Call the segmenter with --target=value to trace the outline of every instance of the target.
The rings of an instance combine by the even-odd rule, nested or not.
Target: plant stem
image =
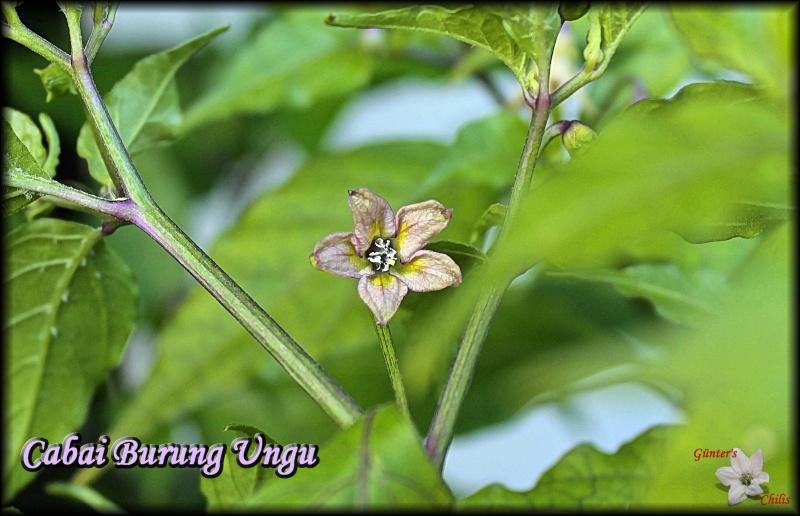
[[[570,121],[566,121],[562,120],[554,123],[547,128],[543,136],[539,151],[540,154],[553,139],[559,136],[562,136],[564,132],[570,127]]]
[[[85,53],[89,62],[92,63],[106,37],[113,26],[114,21],[119,2],[100,2],[92,4],[93,28],[88,41],[85,47]]]
[[[492,286],[482,293],[472,312],[458,349],[426,438],[425,447],[434,464],[441,470],[445,455],[454,435],[456,422],[474,373],[476,364],[491,322],[508,285]],[[546,88],[542,88],[539,95],[534,101],[534,109],[512,189],[508,210],[494,249],[500,248],[504,243],[508,230],[517,214],[523,199],[528,192],[550,112],[550,98]],[[549,77],[544,73],[540,84],[548,85]]]
[[[7,23],[2,23],[2,35],[23,45],[58,66],[63,70],[67,72],[71,72],[69,61],[69,55],[51,43],[32,31],[22,23],[18,16],[14,7],[11,3],[2,2],[2,11],[6,17]]]
[[[123,220],[130,219],[130,202],[126,199],[107,200],[68,186],[48,178],[17,172],[12,175],[4,174],[4,186],[26,190],[48,196],[68,202],[71,208],[94,214],[101,214]]]
[[[376,320],[375,328],[384,357],[394,393],[397,406],[403,415],[410,419],[410,412],[404,388],[393,345],[393,341],[390,330],[388,325],[379,325]]]
[[[350,426],[362,414],[362,410],[352,399],[285,331],[272,317],[268,314],[164,213],[154,204],[145,209],[138,206],[131,222],[144,231],[171,255],[232,314],[235,318],[289,374],[295,382],[303,388],[340,427]]]

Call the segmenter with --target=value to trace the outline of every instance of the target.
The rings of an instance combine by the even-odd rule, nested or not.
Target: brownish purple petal
[[[376,237],[390,238],[396,235],[395,215],[388,202],[383,198],[366,188],[360,188],[356,190],[349,190],[349,202],[354,218],[354,224],[355,244],[358,255],[363,257]]]
[[[402,207],[397,212],[397,226],[396,249],[402,262],[407,261],[416,252],[429,243],[431,239],[443,230],[449,222],[452,213],[452,209],[446,209],[439,201],[431,200]]]
[[[398,277],[407,285],[410,290],[418,292],[426,292],[440,290],[450,286],[456,286],[462,282],[462,275],[459,267],[448,255],[428,250],[421,250],[414,255],[409,262],[393,268],[389,272]]]
[[[336,232],[327,236],[318,242],[309,258],[315,268],[341,276],[359,278],[364,275],[370,273],[371,269],[370,263],[358,256],[354,244],[354,237],[353,233]]]
[[[358,283],[358,291],[361,298],[374,314],[379,325],[386,325],[398,309],[402,300],[408,291],[407,286],[401,281],[395,277],[389,274],[379,274],[371,276],[365,276],[361,277]]]

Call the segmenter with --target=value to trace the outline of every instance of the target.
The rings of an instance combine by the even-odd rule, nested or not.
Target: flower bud
[[[589,9],[589,2],[561,2],[559,5],[558,11],[562,21],[574,21],[579,19],[587,13]]]
[[[587,146],[597,138],[597,134],[589,127],[578,121],[575,120],[570,122],[569,127],[562,133],[562,141],[564,146],[572,157],[584,151]]]

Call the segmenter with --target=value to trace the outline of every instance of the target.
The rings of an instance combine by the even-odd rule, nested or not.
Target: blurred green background
[[[511,247],[489,270],[466,271],[462,287],[428,294],[410,293],[391,325],[416,427],[425,434],[478,286],[540,263],[511,285],[492,326],[457,429],[462,434],[515,421],[538,410],[558,412],[549,422],[532,427],[524,463],[502,468],[531,485],[556,458],[546,450],[587,439],[613,448],[642,430],[637,404],[656,398],[664,409],[650,414],[653,423],[683,421],[664,453],[663,469],[642,503],[722,506],[726,498],[713,474],[726,460],[693,462],[695,448],[763,450],[770,492],[794,493],[792,393],[794,380],[789,318],[793,207],[789,192],[789,51],[786,9],[727,9],[723,13],[673,12],[661,5],[649,8],[625,38],[604,76],[555,110],[554,119],[579,119],[602,135],[594,151],[570,162],[557,141],[546,147]],[[425,34],[331,28],[322,23],[327,13],[354,7],[282,5],[278,7],[244,6],[225,12],[234,25],[179,69],[176,80],[184,115],[177,140],[133,156],[147,187],[165,211],[255,298],[364,408],[391,401],[392,394],[368,311],[357,297],[355,282],[316,271],[306,261],[315,243],[329,232],[352,230],[346,190],[366,186],[387,199],[394,208],[434,197],[455,211],[451,225],[437,238],[485,246],[490,240],[469,242],[474,226],[490,204],[507,201],[529,117],[511,73],[489,55],[456,41]],[[134,272],[140,288],[139,317],[122,365],[98,393],[82,432],[84,437],[134,435],[146,442],[231,442],[223,427],[233,422],[255,425],[280,442],[324,442],[337,428],[232,318],[146,235],[129,226],[106,239]],[[206,13],[121,4],[112,33],[91,68],[101,92],[107,92],[139,60],[224,24],[215,6],[205,5]],[[4,41],[5,104],[33,116],[47,111],[60,132],[62,151],[57,179],[96,186],[74,148],[84,117],[77,97],[64,95],[48,103],[34,68],[44,68],[44,60],[12,42]],[[167,504],[193,510],[204,506],[196,469],[107,470],[94,486],[125,509]],[[662,223],[716,231],[731,199],[772,207],[785,214],[758,226],[764,230],[755,238],[693,244],[655,228]],[[672,97],[687,84],[724,79],[765,86],[768,93],[693,89],[672,105],[656,105],[660,118],[619,117],[634,101]],[[622,390],[604,401],[618,423],[612,438],[593,431],[592,415],[577,402],[583,394],[618,385],[635,385],[641,395],[631,403]],[[555,55],[553,81],[564,81],[579,68],[587,24],[581,19],[562,33]],[[25,3],[18,12],[28,26],[67,49],[66,25],[56,7],[45,9]],[[69,471],[47,470],[19,495],[15,504],[24,510],[51,501],[41,492],[48,481],[67,478]],[[726,44],[740,60],[723,59],[690,35],[713,29],[732,38]],[[96,225],[97,219],[57,209],[53,215]],[[730,98],[745,105],[728,110]]]

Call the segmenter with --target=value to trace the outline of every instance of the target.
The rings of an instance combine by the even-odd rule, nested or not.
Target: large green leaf
[[[44,178],[48,178],[47,174],[29,149],[18,136],[6,118],[3,118],[3,144],[4,148],[3,167],[3,173],[4,177],[22,176],[27,174]],[[28,191],[3,185],[3,211],[6,216],[18,211],[36,199],[40,195]]]
[[[324,12],[319,10],[293,10],[282,13],[255,36],[254,41],[243,48],[237,47],[227,64],[216,72],[220,78],[213,89],[200,99],[186,114],[185,130],[223,118],[250,113],[264,114],[281,107],[305,109],[320,101],[348,93],[366,84],[372,74],[372,60],[359,46],[357,34],[324,29]]]
[[[493,258],[499,274],[507,278],[543,259],[567,269],[601,267],[615,264],[629,255],[663,248],[666,230],[707,227],[722,220],[738,220],[738,203],[760,203],[788,206],[788,128],[785,113],[764,101],[754,101],[749,93],[733,101],[727,88],[720,87],[721,95],[714,97],[712,87],[693,95],[693,88],[669,102],[630,112],[602,131],[597,141],[550,180],[533,189],[523,205],[505,247]]]
[[[173,48],[147,57],[138,62],[130,72],[116,84],[104,99],[108,111],[129,153],[133,155],[156,145],[168,143],[178,137],[182,117],[179,104],[178,94],[174,79],[175,74],[185,61],[217,35],[225,31],[228,27],[221,27]],[[93,132],[88,122],[81,129],[77,146],[79,155],[87,160],[92,177],[100,183],[109,187],[113,185],[94,137]]]
[[[511,69],[523,87],[537,89],[536,80],[539,72],[532,63],[539,67],[548,66],[553,47],[561,25],[556,3],[546,7],[498,6],[470,6],[451,9],[439,6],[425,6],[401,8],[370,14],[331,14],[326,20],[328,24],[343,27],[399,29],[427,32],[451,37],[481,48],[493,54]]]
[[[319,447],[319,463],[314,467],[300,470],[290,478],[267,482],[259,492],[244,502],[248,508],[269,509],[342,509],[355,510],[396,509],[447,509],[452,503],[452,496],[436,468],[430,461],[413,426],[392,406],[386,406],[372,411],[361,420]]]
[[[443,148],[430,143],[377,145],[344,153],[319,155],[302,166],[286,185],[257,199],[229,232],[222,236],[210,252],[211,256],[365,407],[391,399],[391,390],[375,336],[370,312],[357,295],[356,281],[315,270],[307,259],[319,239],[335,231],[353,231],[353,218],[347,203],[347,190],[364,186],[386,197],[394,208],[422,200],[408,194],[441,156]],[[145,438],[161,425],[209,408],[236,410],[244,391],[261,404],[261,410],[253,411],[251,403],[242,406],[250,423],[263,429],[280,442],[315,441],[336,429],[326,416],[253,339],[206,291],[197,286],[161,333],[155,365],[150,377],[108,433],[113,436],[136,435]],[[233,419],[242,420],[241,414],[222,422],[218,428]]]
[[[789,71],[792,64],[788,21],[789,9],[785,7],[755,8],[730,7],[722,8],[673,6],[671,10],[673,19],[680,32],[693,51],[708,63],[716,64],[717,70],[730,69],[746,73],[759,85],[766,86],[772,93],[785,97],[789,83]]]
[[[671,429],[659,427],[650,430],[623,446],[615,454],[607,454],[588,444],[581,444],[569,452],[554,466],[545,473],[533,489],[526,492],[514,492],[498,484],[493,484],[457,502],[457,509],[506,511],[511,510],[531,510],[564,511],[625,509],[634,501],[642,497],[650,482],[658,478],[658,464],[656,451],[661,452]]]
[[[135,319],[137,288],[127,267],[104,244],[101,231],[77,223],[50,219],[43,219],[19,226],[7,236],[4,281],[7,291],[4,333],[9,352],[4,375],[13,395],[4,407],[5,449],[11,451],[4,457],[3,468],[4,497],[10,497],[36,475],[23,470],[18,459],[18,452],[25,441],[35,436],[58,442],[81,426],[97,386],[118,363]]]
[[[719,304],[729,292],[729,280],[737,271],[739,266],[759,243],[754,240],[737,238],[732,240],[695,245],[684,242],[674,248],[671,256],[673,261],[666,263],[638,263],[618,269],[604,269],[558,272],[549,272],[553,276],[574,278],[611,284],[626,296],[648,299],[661,316],[677,323],[698,326],[719,310]],[[685,247],[685,251],[678,248]]]

